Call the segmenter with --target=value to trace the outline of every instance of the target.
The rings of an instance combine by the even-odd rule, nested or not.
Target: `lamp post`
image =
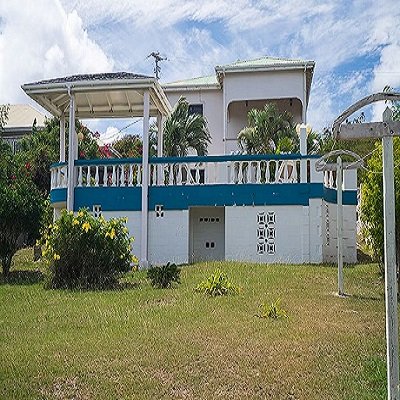
[[[299,136],[300,140],[300,153],[303,157],[307,155],[307,137],[309,133],[310,133],[312,129],[310,125],[306,124],[308,125],[301,123],[303,124],[297,124],[296,127],[296,132]],[[307,160],[302,158],[300,162],[300,182],[302,183],[306,183],[307,181]]]

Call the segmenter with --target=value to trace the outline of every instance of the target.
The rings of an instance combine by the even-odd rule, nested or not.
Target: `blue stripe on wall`
[[[343,204],[346,205],[357,205],[357,191],[355,190],[346,190],[348,191],[343,191]],[[337,193],[336,189],[326,188],[328,187],[323,187],[323,196],[324,200],[330,203],[336,204],[337,202]]]
[[[336,190],[326,188],[320,183],[300,184],[285,184],[263,185],[248,184],[234,185],[209,185],[154,187],[149,187],[149,210],[154,209],[156,204],[162,204],[165,210],[181,210],[193,206],[271,205],[299,205],[308,206],[310,198],[322,198],[331,203],[336,203]],[[141,211],[141,187],[81,187],[75,189],[75,210],[85,207],[90,209],[97,204],[101,205],[103,211]],[[343,191],[343,205],[357,205],[357,191]],[[50,198],[52,203],[66,201],[66,189],[53,189]]]
[[[50,193],[50,202],[53,203],[62,202],[66,202],[67,196],[67,189],[65,188],[61,188],[57,189],[52,189]]]
[[[141,187],[80,187],[75,189],[75,199],[74,210],[78,210],[81,208],[87,208],[92,209],[93,205],[101,205],[103,211],[141,211]]]

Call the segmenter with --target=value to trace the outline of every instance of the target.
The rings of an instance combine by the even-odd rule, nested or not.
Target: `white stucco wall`
[[[219,155],[224,154],[223,133],[223,111],[222,90],[217,89],[213,90],[189,90],[171,91],[166,89],[165,91],[168,99],[173,107],[181,96],[186,98],[190,104],[203,104],[203,114],[207,119],[209,129],[212,139],[212,141],[208,148],[208,155]]]
[[[267,263],[300,263],[304,262],[303,258],[308,252],[308,212],[303,209],[303,206],[262,206],[248,207],[234,206],[225,208],[225,250],[226,260],[238,260]],[[275,212],[276,218],[275,228],[276,232],[275,242],[276,246],[276,251],[274,255],[265,254],[261,255],[257,254],[257,214],[261,212],[267,213],[269,211]]]
[[[154,211],[149,211],[149,239],[148,256],[150,264],[156,265],[165,264],[168,262],[173,262],[179,264],[188,263],[189,249],[189,214],[188,210],[166,210],[163,217],[157,217]]]
[[[188,263],[189,245],[189,215],[187,210],[180,210],[176,211],[166,210],[163,217],[156,217],[155,211],[149,211],[149,218],[148,216],[149,225],[148,258],[150,265],[157,265],[164,264],[168,262],[183,263]],[[141,240],[140,236],[141,232],[141,212],[135,211],[117,211],[115,212],[101,212],[105,219],[125,217],[128,217],[127,227],[129,230],[129,235],[135,238],[132,249],[133,254],[139,259],[140,253]]]

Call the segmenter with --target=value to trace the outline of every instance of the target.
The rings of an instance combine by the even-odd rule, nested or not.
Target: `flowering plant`
[[[128,231],[126,226],[127,218],[105,220],[102,216],[96,218],[86,209],[82,209],[77,213],[63,211],[59,219],[49,226],[42,236],[41,243],[43,247],[42,255],[46,262],[46,274],[48,278],[48,283],[51,288],[99,288],[108,287],[116,284],[121,274],[130,270],[137,261],[135,257],[131,255],[131,244],[134,238],[129,238]]]

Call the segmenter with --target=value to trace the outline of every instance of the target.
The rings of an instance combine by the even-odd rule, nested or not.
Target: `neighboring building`
[[[22,138],[24,136],[32,133],[32,128],[35,123],[39,129],[44,127],[46,117],[45,114],[37,110],[30,105],[26,104],[9,105],[8,117],[1,136],[5,141],[9,143],[14,153],[18,151],[18,143]]]
[[[230,64],[216,67],[214,75],[185,80],[164,84],[163,88],[171,104],[174,105],[181,96],[185,97],[191,105],[193,112],[199,112],[207,118],[209,129],[213,140],[209,148],[209,155],[231,154],[238,151],[237,138],[238,134],[247,124],[247,112],[253,108],[263,108],[267,102],[274,102],[280,111],[288,110],[293,116],[295,123],[306,122],[306,113],[315,63],[312,61],[296,60],[268,57],[264,57],[253,60],[241,61]]]
[[[75,211],[86,206],[96,215],[102,214],[106,218],[127,216],[130,234],[135,237],[133,251],[140,259],[141,266],[170,262],[183,263],[211,260],[231,260],[261,262],[317,263],[334,261],[336,252],[336,179],[332,170],[322,173],[315,170],[316,156],[306,155],[306,127],[300,130],[301,154],[269,155],[232,155],[237,149],[236,136],[246,124],[247,112],[251,107],[263,107],[266,102],[274,101],[281,110],[290,110],[296,121],[305,123],[314,65],[312,61],[290,60],[264,57],[256,60],[238,62],[216,68],[216,75],[166,84],[162,88],[155,78],[131,73],[115,73],[80,75],[37,82],[22,86],[26,93],[52,114],[60,118],[60,162],[51,167],[51,200],[56,217],[62,208]],[[77,141],[73,122],[75,118],[122,118],[143,116],[143,143],[148,142],[150,117],[158,117],[158,157],[149,158],[147,145],[142,159],[77,160]],[[162,157],[162,122],[180,96],[185,96],[191,104],[191,111],[201,113],[207,117],[212,138],[209,157]],[[355,170],[345,170],[343,191],[344,217],[344,262],[356,262],[356,226],[357,182]],[[65,119],[70,118],[68,138],[70,159],[65,163]]]

